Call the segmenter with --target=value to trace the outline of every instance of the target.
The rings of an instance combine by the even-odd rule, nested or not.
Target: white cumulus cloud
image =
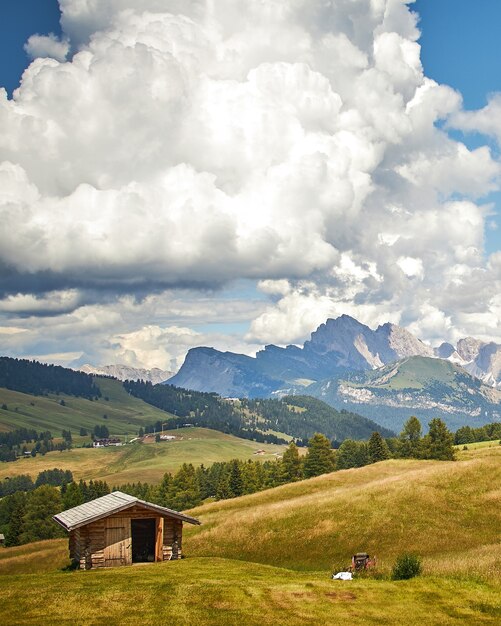
[[[474,310],[486,314],[486,330],[498,310],[499,273],[484,255],[484,233],[491,209],[481,203],[499,184],[500,164],[486,146],[471,150],[446,134],[447,125],[497,134],[498,95],[480,112],[463,112],[460,94],[423,76],[417,22],[410,0],[278,0],[251,3],[241,0],[61,0],[63,38],[33,35],[26,50],[34,57],[12,99],[0,90],[0,303],[4,327],[18,327],[17,318],[28,319],[29,330],[18,337],[47,353],[60,353],[71,328],[97,333],[92,349],[96,359],[113,353],[135,363],[162,366],[181,357],[180,334],[166,329],[188,328],[179,310],[194,311],[189,324],[202,323],[225,304],[216,291],[243,279],[259,284],[261,304],[246,309],[247,343],[234,337],[227,343],[250,353],[259,342],[299,342],[327,316],[348,312],[364,321],[416,323],[430,336],[440,328],[449,333],[455,324],[469,330]],[[170,302],[181,293],[177,312],[164,313],[151,303],[158,297]],[[193,308],[193,294],[209,291],[206,307]],[[42,340],[39,336],[30,315],[52,329]],[[163,347],[154,346],[157,331]],[[77,340],[67,350],[76,353]]]

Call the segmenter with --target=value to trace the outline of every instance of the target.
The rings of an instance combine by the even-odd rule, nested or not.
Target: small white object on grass
[[[353,578],[352,573],[350,572],[345,572],[343,571],[332,575],[332,579],[343,580],[352,580]]]

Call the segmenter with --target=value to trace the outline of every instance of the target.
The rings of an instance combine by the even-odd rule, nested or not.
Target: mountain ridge
[[[501,396],[487,391],[501,389],[501,346],[492,342],[486,342],[473,338],[464,338],[455,345],[445,343],[434,349],[405,329],[390,323],[382,324],[374,330],[347,314],[334,319],[329,319],[318,327],[302,346],[291,345],[284,347],[269,344],[254,357],[216,350],[212,348],[191,348],[178,373],[168,380],[168,384],[233,397],[278,397],[292,393],[307,394],[324,399],[323,393],[327,384],[339,387],[338,382],[349,379],[358,374],[370,373],[410,358],[427,359],[436,364],[436,371],[441,372],[441,362],[461,368],[463,398],[459,398],[457,388],[444,390],[442,380],[440,389],[428,381],[426,387],[428,402],[410,401],[395,390],[388,391],[394,396],[392,403],[387,404],[388,414],[400,409],[405,414],[414,406],[422,411],[423,418],[435,410],[457,426],[462,424],[451,417],[456,411],[462,418],[483,416],[484,424],[497,414]],[[335,394],[327,394],[328,402],[336,408],[346,407],[346,398]],[[391,422],[383,424],[393,429],[398,428],[401,420]],[[478,400],[478,406],[472,406],[472,397]],[[379,423],[383,419],[379,410],[377,414]],[[352,392],[348,383],[345,395]],[[481,383],[489,388],[479,391]],[[423,367],[416,361],[412,361],[418,368]],[[374,397],[372,393],[366,393],[367,398]],[[374,417],[365,412],[366,417]]]

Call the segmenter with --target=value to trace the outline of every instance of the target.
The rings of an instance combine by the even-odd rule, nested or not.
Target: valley
[[[176,440],[157,443],[135,443],[120,447],[93,448],[76,448],[62,452],[56,451],[34,457],[22,458],[14,462],[0,464],[0,479],[26,474],[35,478],[39,472],[56,467],[72,471],[75,480],[105,480],[110,485],[141,481],[155,484],[159,483],[166,472],[175,473],[183,463],[202,464],[208,466],[216,462],[228,461],[234,459],[271,460],[282,454],[286,445],[263,444],[205,428],[181,428],[170,431],[163,431],[165,435],[177,436]],[[256,455],[256,450],[265,450],[264,454]]]

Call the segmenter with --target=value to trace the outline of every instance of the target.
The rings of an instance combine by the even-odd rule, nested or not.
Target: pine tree
[[[157,498],[156,502],[161,506],[171,508],[169,498],[169,493],[171,488],[172,482],[172,476],[169,472],[165,473],[157,491]]]
[[[364,442],[355,441],[347,438],[341,445],[336,454],[336,469],[346,469],[360,467],[369,464],[368,447]]]
[[[62,510],[62,506],[61,497],[58,489],[48,485],[42,485],[30,493],[22,520],[22,531],[19,538],[21,544],[35,541],[60,537],[64,535],[64,531],[52,520],[52,516],[58,513]]]
[[[446,424],[440,418],[433,418],[429,424],[429,433],[424,437],[423,446],[423,454],[426,459],[449,460],[455,460],[455,453],[453,445],[454,441],[453,435],[447,428]]]
[[[307,478],[331,472],[334,470],[335,466],[334,456],[329,439],[324,435],[319,433],[315,433],[308,443],[308,450],[304,464],[304,476]]]
[[[297,446],[292,441],[282,456],[281,471],[283,482],[293,482],[302,479],[302,463]]]
[[[229,484],[230,489],[234,497],[242,496],[243,490],[243,482],[240,467],[239,461],[235,459],[230,463]]]
[[[370,463],[374,463],[388,459],[390,455],[388,447],[385,441],[379,432],[373,432],[368,442],[367,446],[369,461]]]
[[[421,455],[421,447],[422,427],[418,418],[412,415],[406,422],[402,431],[400,434],[399,441],[400,455],[404,458],[419,458]]]
[[[23,527],[23,518],[25,511],[28,497],[26,493],[22,492],[18,492],[2,499],[2,504],[5,509],[4,513],[8,521],[8,525],[5,534],[5,543],[7,547],[20,545],[20,538]]]
[[[217,500],[229,499],[233,497],[233,493],[231,491],[229,481],[229,475],[225,473],[220,475],[218,483],[217,483],[215,496]]]
[[[62,496],[62,506],[64,510],[77,506],[84,503],[84,497],[82,492],[78,484],[74,482],[70,482],[66,487]]]
[[[456,445],[471,443],[475,441],[474,433],[472,428],[468,426],[463,426],[456,431],[454,439]]]
[[[200,493],[195,478],[195,470],[192,464],[186,464],[185,462],[174,476],[171,483],[168,497],[171,507],[176,510],[180,511],[191,508],[201,503]]]
[[[257,465],[262,465],[258,462],[254,462],[249,460],[241,467],[243,486],[243,494],[249,494],[257,492],[261,487],[258,480]]]

